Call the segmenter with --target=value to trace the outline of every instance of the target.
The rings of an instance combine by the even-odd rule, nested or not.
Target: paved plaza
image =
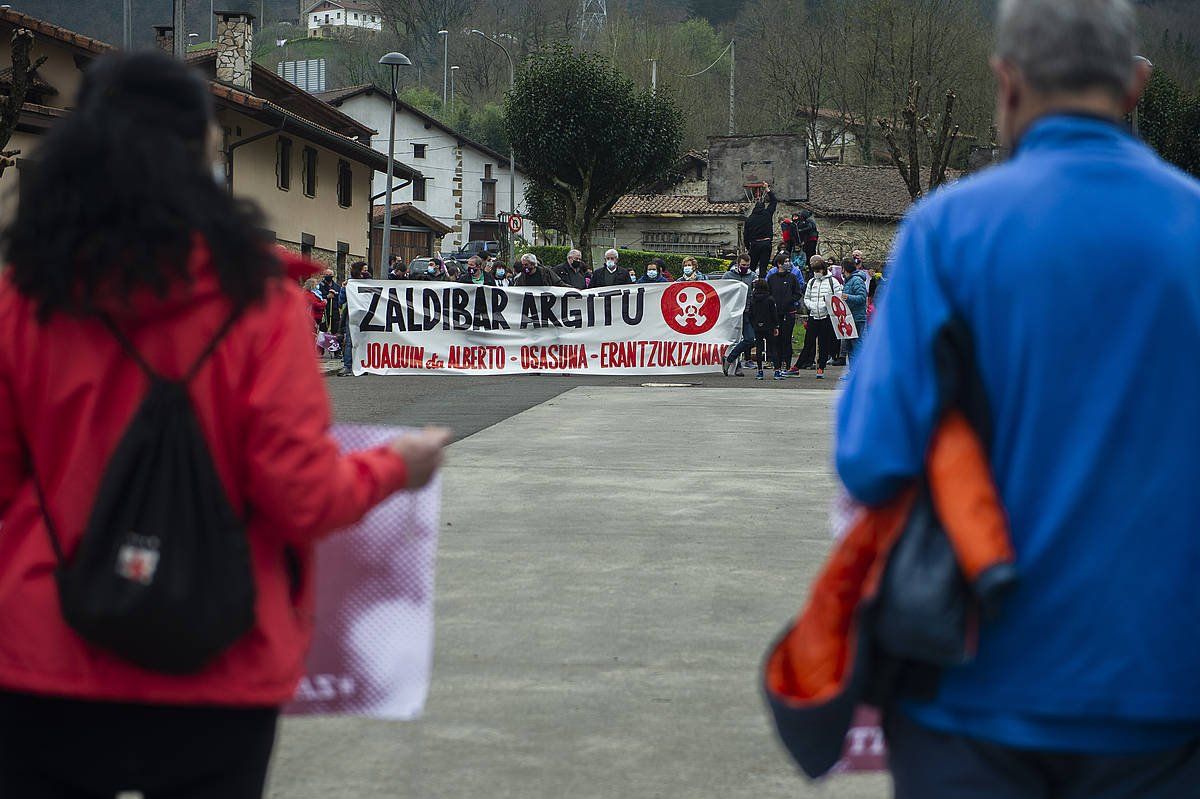
[[[629,379],[585,383],[566,378],[359,378],[328,381],[340,421],[452,424],[459,435],[444,475],[444,515],[438,564],[434,680],[425,718],[405,724],[346,719],[289,720],[283,727],[270,796],[291,799],[338,797],[506,797],[533,799],[652,797],[779,799],[811,796],[871,799],[889,794],[880,776],[841,776],[814,787],[804,783],[776,743],[759,695],[758,668],[767,644],[802,603],[810,581],[829,549],[830,429],[836,374],[816,391],[811,380],[790,380],[774,391],[745,380],[699,379],[693,388],[651,388]]]

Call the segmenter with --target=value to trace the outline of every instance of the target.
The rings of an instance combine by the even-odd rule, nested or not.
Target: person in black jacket
[[[797,241],[797,246],[801,247],[805,253],[806,260],[811,261],[812,257],[816,255],[819,239],[819,232],[812,211],[805,210],[801,214],[795,228],[795,233]]]
[[[513,283],[514,286],[522,287],[541,286],[566,287],[564,283],[552,269],[539,264],[537,258],[532,254],[527,253],[520,258],[521,267]]]
[[[774,220],[777,207],[777,199],[769,184],[764,184],[767,191],[765,203],[762,199],[757,201],[744,222],[744,241],[751,257],[751,266],[761,280],[765,278],[772,251]]]
[[[619,253],[614,249],[610,249],[605,254],[605,262],[603,266],[594,270],[590,286],[591,289],[606,288],[616,286],[629,285],[633,283],[627,271],[619,267]]]
[[[769,290],[779,310],[778,334],[773,342],[775,363],[784,365],[778,368],[787,369],[792,357],[792,340],[798,309],[803,306],[804,293],[802,284],[791,270],[787,255],[781,254],[775,257],[775,270],[767,279]]]
[[[554,267],[554,272],[564,284],[581,291],[587,287],[586,270],[586,265],[582,257],[582,253],[577,249],[573,249],[568,252],[566,262]]]
[[[766,281],[759,279],[752,284],[749,306],[749,320],[755,336],[755,347],[757,351],[757,380],[764,380],[763,365],[769,342],[775,339],[779,334],[779,309],[771,295],[770,289]],[[783,379],[781,367],[779,361],[775,359],[775,380]]]

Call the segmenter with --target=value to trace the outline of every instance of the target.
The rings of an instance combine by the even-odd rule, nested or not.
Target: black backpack
[[[255,590],[244,520],[235,512],[219,478],[188,393],[188,385],[237,319],[236,313],[228,319],[183,379],[167,379],[154,372],[110,318],[101,319],[148,378],[149,388],[105,468],[85,532],[75,553],[66,558],[39,480],[33,480],[58,565],[55,575],[62,612],[67,623],[88,642],[146,669],[169,674],[196,673],[251,629],[254,623]]]

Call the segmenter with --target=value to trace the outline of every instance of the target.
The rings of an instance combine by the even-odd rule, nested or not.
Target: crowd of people
[[[609,249],[600,268],[589,268],[578,249],[569,250],[565,262],[548,268],[532,253],[522,255],[515,273],[493,256],[481,253],[462,264],[433,257],[418,271],[393,254],[385,279],[447,282],[504,287],[541,286],[581,290],[651,283],[703,281],[726,279],[742,281],[749,288],[742,316],[742,338],[730,351],[723,369],[725,376],[744,377],[744,365],[754,363],[758,379],[765,379],[764,363],[772,362],[775,380],[799,376],[802,371],[814,369],[817,379],[823,379],[827,365],[842,366],[849,362],[872,315],[882,275],[865,267],[862,250],[855,250],[839,264],[835,257],[816,255],[816,228],[810,217],[795,216],[796,226],[811,221],[811,246],[796,246],[797,237],[784,237],[783,245],[771,261],[756,270],[754,254],[746,251],[723,274],[713,277],[702,272],[696,257],[683,257],[679,275],[672,274],[663,258],[650,259],[643,274],[620,266],[620,252]],[[319,347],[326,356],[342,355],[343,365],[338,376],[353,376],[351,329],[346,323],[347,310],[345,280],[339,287],[333,270],[328,268],[322,276],[311,278],[305,285]],[[834,295],[843,297],[855,320],[860,339],[839,340],[834,332],[830,303]],[[369,264],[360,261],[351,265],[348,280],[372,279]],[[793,352],[797,324],[807,331],[799,355]]]
[[[759,380],[765,379],[764,362],[772,362],[775,380],[799,376],[803,370],[815,370],[816,378],[823,379],[827,365],[845,365],[854,358],[857,346],[873,315],[877,294],[884,281],[881,272],[873,272],[865,265],[862,251],[856,249],[838,265],[836,258],[817,255],[806,257],[805,251],[793,248],[792,253],[782,250],[774,257],[770,269],[760,276],[754,269],[752,254],[744,253],[722,278],[743,281],[749,289],[744,310],[742,339],[728,354],[722,370],[726,376],[744,377],[743,366],[753,358]],[[841,296],[854,319],[859,338],[839,340],[833,326],[832,298]],[[792,363],[796,324],[805,328],[804,345]]]

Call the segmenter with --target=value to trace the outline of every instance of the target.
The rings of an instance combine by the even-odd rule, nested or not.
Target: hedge
[[[633,268],[639,274],[644,274],[647,265],[652,259],[659,258],[665,262],[667,270],[675,277],[682,276],[682,262],[686,255],[675,253],[664,253],[623,249],[619,249],[620,265],[627,269]],[[534,254],[542,264],[553,266],[565,262],[567,254],[571,248],[564,246],[530,246],[517,248],[516,253],[517,258],[526,253]],[[695,256],[700,271],[709,276],[720,277],[730,268],[730,261],[715,258]]]

